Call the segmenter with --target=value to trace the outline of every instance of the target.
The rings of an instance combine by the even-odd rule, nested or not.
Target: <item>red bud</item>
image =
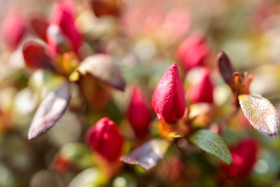
[[[205,68],[203,68],[200,74],[201,77],[198,83],[192,86],[188,91],[187,96],[191,103],[201,103],[199,102],[213,103],[213,96],[214,86],[211,80],[209,70]]]
[[[2,37],[6,45],[12,49],[16,49],[24,35],[26,30],[24,23],[24,18],[22,14],[18,11],[10,11],[7,16],[4,18],[2,28]]]
[[[116,124],[108,118],[102,118],[87,132],[87,134],[86,138],[92,149],[94,150],[104,157],[107,161],[111,162],[115,162],[119,157],[121,153],[122,148],[124,141],[123,137],[120,132]]]
[[[82,39],[82,37],[75,24],[74,15],[74,4],[73,4],[70,2],[57,2],[55,5],[54,12],[51,20],[51,24],[56,25],[59,27],[63,34],[67,37],[71,44],[72,50],[77,53],[81,45]]]
[[[210,49],[207,43],[205,43],[205,36],[201,33],[195,33],[188,38],[178,47],[177,52],[177,58],[185,72],[186,72],[195,67],[202,66],[204,63],[208,54],[210,53]]]
[[[178,68],[176,64],[173,64],[173,65],[169,67],[158,84],[153,94],[152,101],[152,105],[159,119],[164,119],[167,123],[171,124],[175,123],[183,117],[185,109],[186,102],[185,99],[185,93],[183,85],[181,82],[179,73]]]
[[[249,175],[253,168],[256,162],[258,153],[258,148],[256,140],[252,139],[243,139],[239,144],[234,147],[231,148],[230,151],[231,152],[233,161],[232,166],[224,165],[223,165],[228,177],[235,179],[240,179],[245,177]]]
[[[152,120],[152,116],[151,111],[149,107],[148,102],[146,98],[142,92],[139,87],[135,86],[132,89],[132,94],[131,98],[130,103],[127,110],[127,116],[137,138],[142,139],[146,137],[149,131],[149,126]]]

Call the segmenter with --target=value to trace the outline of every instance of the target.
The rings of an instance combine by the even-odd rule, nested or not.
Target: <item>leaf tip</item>
[[[28,140],[32,140],[36,138],[38,135],[39,137],[38,133],[37,133],[32,129],[30,128],[28,132]]]
[[[217,56],[217,61],[216,59],[218,67],[218,68],[222,77],[227,84],[229,84],[231,83],[233,78],[232,76],[234,72],[234,69],[229,58],[225,52],[224,51],[220,51]]]

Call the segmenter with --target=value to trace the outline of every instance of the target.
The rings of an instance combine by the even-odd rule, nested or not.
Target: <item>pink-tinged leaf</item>
[[[279,126],[279,117],[277,111],[273,105],[266,99],[259,95],[253,94],[255,95],[249,95],[243,94],[245,95],[239,95],[238,97],[240,105],[244,113],[246,118],[249,120],[250,124],[260,132],[267,135],[271,136],[275,136],[277,134]]]
[[[55,25],[56,26],[61,30],[62,34],[66,37],[69,42],[71,48],[74,52],[78,54],[80,47],[82,43],[82,36],[77,27],[75,23],[75,9],[76,5],[75,5],[74,1],[57,1],[54,6],[53,14],[51,19],[50,21],[51,25]]]
[[[165,140],[156,139],[148,142],[135,150],[129,154],[124,156],[120,158],[120,160],[128,164],[138,165],[142,167],[143,169],[148,170],[155,166],[159,160],[160,161],[162,159],[166,151],[170,144],[169,142]]]
[[[6,45],[13,50],[17,48],[22,40],[26,33],[25,18],[24,14],[19,10],[17,9],[13,9],[15,10],[8,11],[8,12],[5,16],[2,22],[1,27],[1,37]]]
[[[77,69],[77,71],[84,75],[88,73],[100,79],[113,87],[122,91],[125,89],[126,83],[119,69],[114,63],[112,58],[107,55],[101,54],[97,54],[99,55],[93,55],[86,58]]]
[[[35,115],[31,123],[28,134],[28,140],[33,139],[41,135],[47,131],[54,126],[61,117],[62,117],[66,110],[69,104],[70,98],[70,88],[68,83],[65,83],[59,87],[54,91],[48,94],[46,97],[42,102],[37,110]]]
[[[28,68],[39,69],[53,69],[52,62],[51,64],[51,59],[47,53],[47,52],[44,46],[41,44],[37,42],[33,41],[28,41],[30,42],[25,43],[23,47],[22,51],[26,66],[30,67]]]

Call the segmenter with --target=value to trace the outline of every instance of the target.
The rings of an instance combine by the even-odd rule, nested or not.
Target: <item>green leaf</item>
[[[277,110],[275,108],[268,100],[261,96],[256,94],[251,95],[247,95],[246,94],[242,95],[239,95],[238,97],[240,105],[244,113],[246,118],[249,120],[250,124],[260,132],[267,135],[271,136],[275,136],[277,134],[279,126],[279,118]]]
[[[213,132],[209,130],[199,130],[189,138],[189,140],[203,150],[212,155],[216,157],[220,160],[228,165],[231,165],[232,163],[232,158],[230,153],[227,147],[223,141],[220,136]]]

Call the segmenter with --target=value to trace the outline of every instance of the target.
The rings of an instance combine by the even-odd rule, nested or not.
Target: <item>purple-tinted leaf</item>
[[[78,68],[77,71],[84,75],[88,73],[98,78],[107,83],[113,87],[122,91],[125,89],[126,84],[124,79],[119,69],[114,63],[112,58],[107,55],[101,54],[97,54],[99,55],[94,55],[86,58],[81,64]]]
[[[234,72],[234,70],[232,66],[231,62],[227,55],[224,51],[222,51],[218,54],[217,59],[218,67],[221,75],[222,75],[223,78],[226,83],[229,84],[232,82],[232,76]]]
[[[170,144],[169,142],[165,140],[156,139],[148,142],[135,150],[129,154],[121,157],[120,160],[128,164],[135,164],[141,166],[143,169],[148,170],[155,166],[159,160],[161,160]]]
[[[268,100],[263,97],[259,95],[253,94],[255,95],[249,95],[243,94],[245,95],[239,95],[238,97],[240,105],[244,113],[246,118],[249,120],[250,124],[260,132],[267,135],[271,136],[275,136],[277,134],[279,126],[279,117],[276,109],[275,108]]]
[[[62,117],[66,110],[69,104],[70,98],[70,90],[69,85],[70,84],[66,83],[59,87],[54,91],[48,94],[44,100],[42,102],[37,110],[37,111],[31,123],[28,134],[28,140],[33,139],[41,135],[47,131],[54,126],[61,117]]]
[[[23,47],[22,51],[26,66],[30,67],[28,68],[39,69],[53,69],[51,59],[47,53],[47,52],[44,46],[41,44],[37,42],[33,41],[28,41],[30,42],[25,43]]]

